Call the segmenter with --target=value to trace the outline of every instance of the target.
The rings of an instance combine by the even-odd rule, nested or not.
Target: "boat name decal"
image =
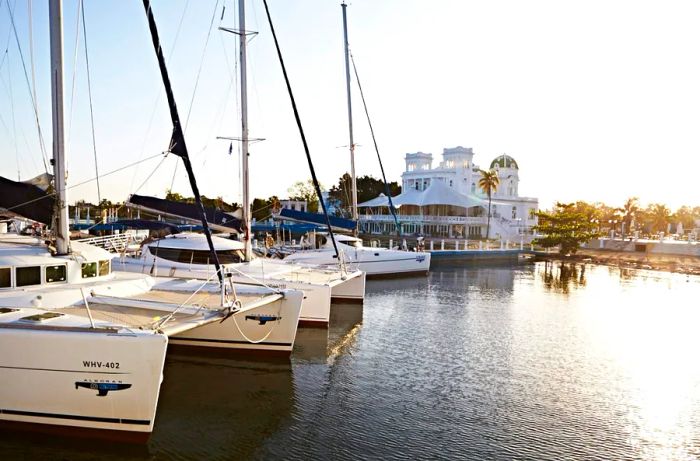
[[[105,380],[87,380],[83,381],[75,381],[75,388],[78,389],[82,388],[87,389],[95,390],[99,393],[95,395],[102,397],[107,396],[110,391],[119,391],[131,388],[132,384],[122,383],[121,381]]]
[[[120,369],[120,362],[109,362],[95,361],[83,360],[83,366],[87,368],[97,368],[116,369]]]
[[[416,256],[416,262],[421,262],[425,261],[426,257],[425,255],[420,255]]]
[[[283,317],[274,315],[266,314],[252,314],[245,316],[245,320],[251,320],[258,321],[260,325],[264,325],[270,321],[279,321]]]

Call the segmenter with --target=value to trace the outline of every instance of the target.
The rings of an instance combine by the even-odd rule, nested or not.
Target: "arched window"
[[[471,193],[475,193],[476,191],[476,185],[477,184],[473,183],[471,185]]]
[[[516,219],[517,217],[517,208],[518,207],[514,206],[512,208],[512,219]]]
[[[452,187],[453,187],[453,180],[450,180],[449,182],[449,186]]]

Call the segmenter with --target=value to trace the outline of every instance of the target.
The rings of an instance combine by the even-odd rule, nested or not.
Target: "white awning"
[[[447,205],[463,207],[467,208],[476,206],[480,206],[484,207],[488,206],[488,201],[472,195],[465,195],[458,192],[441,181],[433,180],[428,188],[423,191],[412,189],[391,198],[396,209],[402,205],[428,206],[429,205]],[[380,194],[379,196],[366,202],[359,204],[358,207],[378,207],[389,206],[388,199],[384,194]]]

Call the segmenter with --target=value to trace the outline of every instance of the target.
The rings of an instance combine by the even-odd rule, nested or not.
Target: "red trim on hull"
[[[77,438],[97,439],[123,443],[138,444],[146,444],[152,432],[146,432],[128,431],[105,429],[90,428],[62,425],[53,425],[20,421],[16,421],[0,420],[0,428],[18,432],[27,432],[52,435],[57,436],[67,436]]]
[[[313,328],[328,328],[329,322],[327,321],[309,320],[300,318],[298,322],[298,327]]]
[[[364,302],[364,298],[355,298],[335,297],[331,297],[331,303],[334,304],[363,304]]]
[[[404,272],[400,272],[377,274],[367,274],[367,279],[380,279],[399,278],[408,277],[427,276],[429,272],[428,270],[422,270],[418,271]]]

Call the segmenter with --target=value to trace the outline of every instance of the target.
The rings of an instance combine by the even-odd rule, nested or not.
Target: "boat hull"
[[[364,299],[366,279],[367,275],[365,271],[351,278],[349,278],[333,286],[331,293],[331,302],[348,303],[363,303]]]
[[[293,348],[304,294],[300,291],[288,291],[279,299],[272,302],[249,308],[244,309],[220,321],[210,323],[170,337],[170,345],[177,346],[214,348],[245,352],[256,352],[289,355]]]
[[[381,277],[392,277],[411,276],[423,274],[427,274],[430,268],[431,254],[426,252],[414,252],[380,249],[364,248],[357,250],[351,248],[343,251],[349,268],[365,272],[368,278]],[[284,259],[291,262],[307,264],[314,264],[329,267],[337,266],[337,261],[334,257],[334,252],[327,250],[311,250],[309,251],[302,251],[289,255]]]
[[[0,327],[0,350],[13,352],[0,356],[0,423],[13,428],[139,442],[146,441],[153,428],[168,339],[165,335],[141,332],[90,332],[88,328],[62,329],[43,329],[9,328],[3,323]]]

